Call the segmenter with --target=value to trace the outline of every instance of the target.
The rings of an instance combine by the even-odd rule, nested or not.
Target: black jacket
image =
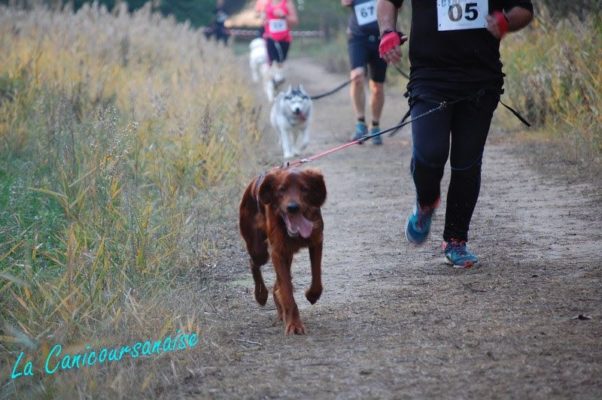
[[[486,28],[455,30],[439,30],[437,3],[445,0],[412,0],[412,24],[410,36],[411,79],[407,88],[411,89],[422,86],[456,89],[465,88],[502,87],[503,81],[502,65],[499,50],[500,41],[493,36]],[[490,14],[494,11],[509,10],[517,6],[533,11],[531,0],[489,0],[488,5]],[[471,10],[470,2],[465,4],[466,10],[450,2],[450,15],[457,19],[460,15],[470,18],[476,16]],[[404,0],[388,0],[399,8]]]

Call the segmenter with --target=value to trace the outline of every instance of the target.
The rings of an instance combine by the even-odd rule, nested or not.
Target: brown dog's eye
[[[300,186],[300,191],[303,193],[307,193],[309,190],[310,189],[306,186]]]
[[[283,186],[282,186],[278,188],[278,193],[280,194],[284,194],[286,192],[286,188]]]

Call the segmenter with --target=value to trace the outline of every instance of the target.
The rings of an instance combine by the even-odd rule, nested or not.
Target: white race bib
[[[370,0],[363,3],[355,5],[354,9],[358,23],[360,26],[368,24],[377,21],[376,6],[376,0]]]
[[[486,17],[489,13],[489,7],[488,0],[437,0],[438,29],[440,31],[479,29],[487,27]]]
[[[287,30],[287,23],[285,19],[272,19],[270,20],[269,21],[269,28],[271,33],[276,33],[283,32]]]

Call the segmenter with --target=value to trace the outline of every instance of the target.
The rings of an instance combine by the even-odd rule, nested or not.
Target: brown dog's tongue
[[[302,214],[298,214],[289,216],[291,226],[292,230],[298,232],[303,238],[307,239],[311,235],[313,228],[313,223],[305,218]]]

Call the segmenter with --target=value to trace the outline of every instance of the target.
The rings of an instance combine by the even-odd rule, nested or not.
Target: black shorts
[[[352,70],[361,67],[366,68],[367,64],[369,68],[369,76],[372,81],[379,83],[383,83],[385,80],[387,67],[387,63],[379,56],[379,38],[373,35],[367,36],[356,36],[352,35],[348,40],[348,50],[351,67]]]
[[[267,51],[270,64],[275,61],[275,62],[282,63],[286,60],[288,52],[290,46],[290,42],[282,41],[275,41],[270,38],[266,38]]]

